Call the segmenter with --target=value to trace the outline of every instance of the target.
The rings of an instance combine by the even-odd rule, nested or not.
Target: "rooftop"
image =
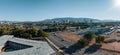
[[[55,53],[55,51],[50,47],[48,43],[44,41],[40,41],[30,40],[18,38],[8,35],[3,35],[5,36],[0,37],[0,45],[3,45],[4,46],[7,41],[9,41],[17,43],[26,45],[31,46],[32,46],[32,47],[24,49],[14,51],[8,52],[6,52],[0,53],[0,55],[49,55],[53,53]]]

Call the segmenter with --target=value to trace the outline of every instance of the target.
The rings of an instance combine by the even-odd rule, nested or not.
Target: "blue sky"
[[[113,0],[0,0],[0,20],[11,21],[38,21],[46,19],[50,19],[60,17],[76,17],[74,18],[85,17],[99,19],[109,19],[116,20],[120,18],[120,12],[119,8],[117,8],[111,9],[113,5],[111,1]]]

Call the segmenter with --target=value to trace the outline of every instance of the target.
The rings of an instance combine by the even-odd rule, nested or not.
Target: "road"
[[[67,48],[73,44],[73,43],[67,41],[62,38],[59,37],[54,34],[56,33],[50,33],[50,36],[48,38],[49,40],[55,44],[55,45],[64,50],[66,48]]]

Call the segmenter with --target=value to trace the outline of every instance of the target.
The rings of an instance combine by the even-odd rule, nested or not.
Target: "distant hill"
[[[66,17],[64,18],[60,18],[48,19],[41,22],[100,22],[101,20],[90,18],[76,18]]]
[[[48,23],[53,22],[120,22],[120,20],[102,20],[91,18],[79,18],[67,17],[64,17],[60,18],[56,18],[50,19],[46,19],[42,21],[37,20],[39,21],[0,21],[0,22],[5,23],[13,23],[22,22],[20,23],[29,22],[27,23],[32,22],[44,22]]]

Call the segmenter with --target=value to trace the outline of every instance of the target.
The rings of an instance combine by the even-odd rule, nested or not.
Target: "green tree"
[[[89,41],[87,39],[83,38],[81,39],[77,42],[83,46],[85,46],[89,44]]]
[[[9,35],[11,32],[9,28],[3,27],[5,28],[1,28],[0,31],[0,35]]]
[[[42,36],[42,30],[38,30],[38,34],[37,32],[38,37]]]
[[[98,35],[96,38],[96,42],[99,43],[100,43],[104,42],[105,38],[104,36]]]
[[[23,34],[24,38],[31,39],[32,37],[32,35],[28,33],[25,33]]]
[[[94,33],[90,31],[88,31],[83,37],[89,41],[90,41],[95,37],[95,33]]]
[[[32,27],[34,28],[31,28],[25,31],[30,34],[34,37],[37,37],[38,35],[38,30],[40,30],[36,27]]]
[[[42,31],[41,35],[43,36],[41,37],[49,37],[49,34],[46,32]]]
[[[24,27],[18,27],[13,29],[11,34],[12,34],[17,37],[22,37],[26,30]]]

